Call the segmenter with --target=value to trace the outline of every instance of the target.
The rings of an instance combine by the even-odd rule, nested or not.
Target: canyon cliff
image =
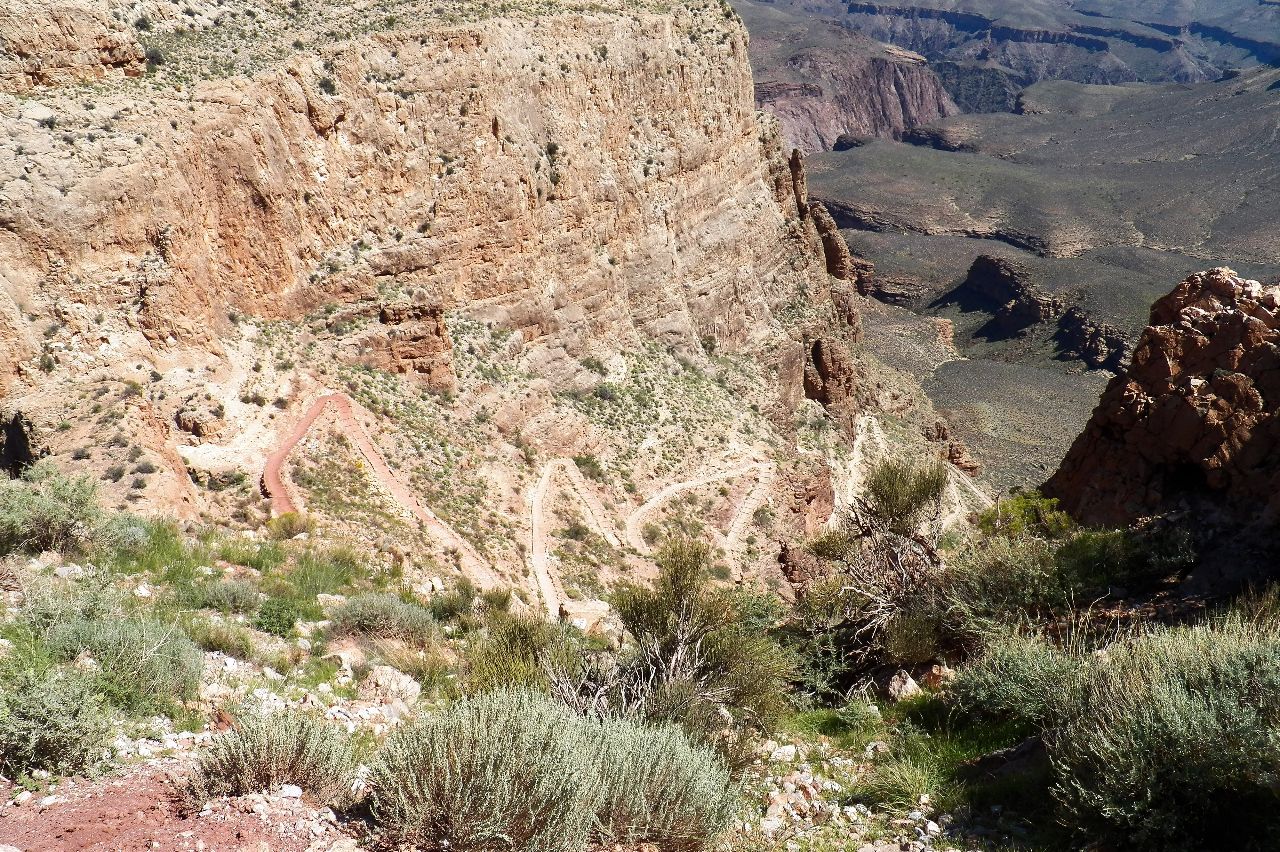
[[[741,0],[735,4],[752,34],[750,49],[757,104],[780,120],[784,138],[805,153],[834,149],[841,137],[857,139],[869,137],[901,138],[907,130],[955,114],[960,111],[924,58],[911,51],[878,42],[787,3],[769,3]]]
[[[699,15],[565,15],[535,21],[497,20],[427,32],[392,32],[291,60],[248,79],[200,80],[183,92],[161,92],[154,108],[142,108],[127,83],[98,95],[92,110],[69,100],[9,101],[2,120],[11,149],[0,178],[0,266],[8,299],[40,314],[56,315],[67,335],[133,342],[138,349],[207,344],[228,327],[228,310],[266,317],[296,317],[329,302],[349,302],[393,289],[446,309],[460,304],[535,341],[578,352],[591,341],[649,335],[689,349],[707,335],[733,346],[761,332],[781,298],[824,269],[799,225],[777,134],[753,110],[744,32],[734,27],[671,55],[706,30]],[[114,344],[84,361],[101,365],[119,350]],[[21,360],[10,351],[0,368],[9,377]],[[94,127],[103,113],[112,115],[109,131]],[[20,326],[10,305],[5,324]]]
[[[485,587],[507,582],[547,604],[601,594],[618,572],[644,571],[661,536],[696,525],[737,576],[778,576],[775,542],[817,532],[857,488],[838,437],[811,424],[836,422],[851,431],[875,411],[933,425],[937,414],[909,380],[855,354],[869,266],[852,255],[825,209],[808,197],[802,154],[785,144],[777,120],[756,111],[745,29],[730,7],[714,3],[664,9],[559,7],[502,17],[464,0],[427,14],[406,0],[397,17],[373,20],[353,9],[193,2],[191,15],[144,3],[132,28],[102,14],[102,25],[146,56],[146,74],[98,50],[65,60],[53,38],[24,45],[27,69],[77,66],[75,75],[8,76],[0,86],[0,407],[35,453],[94,478],[112,507],[224,524],[255,534],[274,512],[304,511],[320,536],[360,540],[375,557],[403,567],[411,582],[460,572]],[[914,429],[912,451],[947,456],[949,444]],[[811,388],[817,352],[826,372],[821,394]]]

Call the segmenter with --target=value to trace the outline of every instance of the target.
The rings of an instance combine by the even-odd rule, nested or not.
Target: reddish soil
[[[25,852],[70,852],[84,850],[130,852],[146,850],[230,852],[305,852],[314,840],[305,828],[300,831],[292,824],[276,824],[233,808],[202,816],[184,813],[177,796],[177,787],[163,768],[142,767],[102,779],[62,781],[53,792],[61,801],[42,807],[38,804],[47,793],[38,793],[21,807],[11,802],[13,791],[0,786],[5,802],[0,808],[0,845],[9,845]],[[317,842],[317,849],[327,849],[341,837],[331,826],[329,835]]]

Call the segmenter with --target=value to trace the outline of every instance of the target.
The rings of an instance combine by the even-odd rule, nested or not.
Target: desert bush
[[[623,585],[616,590],[612,600],[623,626],[635,641],[633,652],[620,660],[622,671],[618,682],[622,695],[614,695],[614,706],[630,705],[650,719],[678,722],[695,741],[713,738],[726,726],[722,712],[726,710],[740,729],[769,727],[789,704],[789,683],[794,674],[794,661],[769,632],[758,630],[742,618],[751,608],[734,592],[711,587],[707,578],[713,556],[705,543],[684,539],[672,539],[656,555],[660,575],[651,587]]]
[[[829,700],[842,698],[862,673],[881,664],[912,665],[939,656],[946,644],[942,587],[946,567],[939,554],[922,535],[896,533],[891,524],[860,500],[852,507],[839,526],[809,541],[804,548],[823,563],[827,577],[806,587],[783,632],[786,643],[798,654],[802,688],[813,696]]]
[[[298,535],[305,533],[311,533],[314,529],[314,523],[305,515],[295,512],[288,512],[271,519],[268,523],[268,530],[271,536],[278,540],[291,539]]]
[[[103,621],[124,617],[126,598],[123,592],[109,585],[106,577],[91,576],[73,588],[55,582],[33,581],[23,585],[24,602],[20,614],[20,623],[41,638],[54,626],[84,621]]]
[[[1059,509],[1057,500],[1044,497],[1035,491],[1016,491],[1010,497],[999,500],[995,506],[979,515],[977,523],[979,530],[986,536],[1001,535],[1015,537],[1034,536],[1053,539],[1061,538],[1076,529],[1076,524],[1067,513]]]
[[[68,477],[62,474],[51,460],[43,460],[28,467],[18,480],[0,480],[0,555],[21,551],[36,553],[47,550],[60,551],[82,551],[90,545],[95,526],[101,517],[97,503],[96,486],[88,477]]]
[[[425,717],[393,733],[372,764],[369,780],[371,815],[387,843],[463,852],[500,848],[541,852],[578,852],[586,846],[595,812],[602,798],[602,777],[595,767],[597,746],[590,736],[591,728],[564,708],[535,693],[502,691],[463,699],[438,714]]]
[[[579,716],[541,694],[525,690],[503,690],[461,700],[439,714],[425,717],[393,734],[375,760],[370,775],[370,812],[385,841],[434,849],[473,850],[500,848],[545,852],[579,850],[591,843],[650,843],[669,850],[697,850],[707,843],[724,825],[736,796],[723,763],[707,749],[691,745],[679,729],[669,725],[655,728],[625,720]]]
[[[701,849],[725,827],[738,795],[723,761],[711,750],[692,745],[680,729],[672,725],[647,726],[623,720],[599,721],[603,798],[596,817],[600,841],[623,844],[651,844],[672,852]]]
[[[205,651],[218,652],[239,659],[251,659],[253,655],[253,643],[248,631],[235,625],[215,621],[205,618],[189,618],[183,622],[183,629],[194,644]]]
[[[338,594],[346,591],[359,581],[366,578],[367,573],[359,556],[349,547],[338,546],[321,550],[308,550],[299,556],[297,563],[284,577],[300,600],[312,601],[319,594]]]
[[[438,635],[438,627],[429,610],[417,604],[405,601],[393,594],[361,594],[349,599],[332,614],[330,631],[334,635],[352,635],[388,639],[397,639],[417,644],[427,643]]]
[[[289,635],[302,615],[297,605],[291,600],[284,598],[269,598],[261,604],[254,619],[254,626],[258,629],[274,635],[284,637]]]
[[[252,582],[245,580],[221,580],[201,586],[199,590],[200,606],[226,613],[236,613],[247,614],[255,612],[261,604],[260,596],[257,588]]]
[[[484,635],[475,640],[466,657],[466,690],[472,694],[517,687],[524,687],[545,690],[549,688],[548,669],[572,669],[577,658],[577,648],[566,628],[533,615],[494,613],[486,620]]]
[[[203,657],[200,651],[180,629],[174,626],[144,619],[96,620],[82,618],[52,625],[44,636],[51,653],[61,661],[72,661],[86,652],[95,664],[94,682],[111,703],[127,712],[143,714],[170,710],[176,702],[192,698],[196,694],[203,666]]]
[[[1280,829],[1280,814],[1275,807],[1280,743],[1280,625],[1234,614],[1191,627],[1165,629],[1112,645],[1088,670],[1082,685],[1046,737],[1056,776],[1053,790],[1068,825],[1092,842],[1116,843],[1129,848],[1160,850],[1223,848],[1269,849]]]
[[[971,715],[1014,722],[1029,732],[1045,727],[1077,688],[1086,671],[1080,657],[1039,637],[1019,635],[1010,635],[991,642],[981,656],[961,668],[948,691],[955,705]]]
[[[190,803],[197,807],[210,798],[221,795],[240,795],[272,789],[284,784],[297,785],[319,804],[341,807],[350,801],[356,772],[356,760],[350,739],[338,728],[308,715],[285,713],[243,718],[230,730],[216,737],[199,757],[195,771],[188,782],[187,791]]]
[[[1061,571],[1056,558],[1057,544],[1043,538],[1031,536],[994,536],[971,541],[954,557],[942,581],[942,608],[946,611],[949,628],[969,640],[978,642],[1036,622],[1039,618],[1070,602],[1078,586]]]
[[[938,512],[942,495],[948,480],[947,468],[939,462],[918,466],[907,460],[889,459],[874,465],[867,480],[868,503],[877,516],[885,522],[892,531],[902,535],[913,534],[927,515]]]
[[[478,592],[474,585],[467,578],[461,578],[453,589],[433,595],[428,603],[428,607],[436,620],[440,622],[450,622],[472,613]]]
[[[103,759],[109,738],[111,716],[101,696],[95,692],[91,680],[74,671],[53,669],[43,672],[29,670],[20,672],[0,685],[0,774],[15,778],[39,769],[57,774],[76,774],[90,769]]]

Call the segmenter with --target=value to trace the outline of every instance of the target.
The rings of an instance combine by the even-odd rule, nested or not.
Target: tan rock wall
[[[67,300],[121,313],[155,346],[215,340],[230,309],[270,317],[298,316],[327,303],[414,293],[446,308],[463,306],[552,350],[577,351],[646,334],[688,348],[707,335],[732,348],[766,332],[773,309],[798,291],[824,287],[823,260],[811,225],[799,221],[774,126],[755,114],[743,31],[737,23],[680,10],[669,15],[565,15],[529,21],[496,20],[452,29],[370,37],[332,50],[325,59],[299,58],[250,80],[208,81],[122,117],[117,131],[145,140],[104,151],[85,142],[32,178],[7,181],[0,193],[0,260],[11,294],[36,293],[33,308]],[[21,131],[51,145],[38,123],[25,119]],[[137,98],[154,96],[138,82]]]

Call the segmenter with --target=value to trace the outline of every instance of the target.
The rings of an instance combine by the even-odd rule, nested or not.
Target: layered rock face
[[[1275,523],[1280,513],[1280,287],[1265,287],[1222,268],[1190,277],[1152,307],[1151,324],[1139,340],[1128,373],[1113,378],[1090,421],[1044,490],[1074,516],[1087,523],[1121,525],[1139,518],[1190,508],[1197,511],[1197,525]]]
[[[810,49],[791,56],[787,62],[787,72],[803,79],[804,83],[780,79],[765,79],[755,85],[758,105],[780,118],[787,141],[806,152],[831,150],[842,135],[900,138],[908,129],[959,113],[959,109],[920,55],[887,46],[881,55],[852,57],[833,51]]]
[[[778,117],[788,143],[806,153],[833,149],[839,137],[900,137],[907,130],[960,112],[940,81],[920,54],[877,42],[830,21],[819,19],[811,9],[787,2],[773,3],[739,0],[735,4],[752,34],[750,54],[756,81],[755,93],[758,106]]]
[[[763,334],[781,299],[825,287],[824,261],[813,226],[802,220],[776,130],[755,113],[743,28],[725,17],[680,8],[667,14],[562,14],[534,20],[490,20],[453,28],[381,34],[289,59],[249,79],[204,80],[177,94],[121,85],[96,95],[91,116],[74,98],[4,104],[0,130],[17,145],[0,158],[0,247],[0,376],[36,355],[36,339],[15,307],[55,320],[78,341],[138,351],[194,345],[214,348],[231,312],[294,318],[327,304],[373,299],[416,307],[383,311],[387,342],[368,341],[373,360],[407,359],[410,369],[446,386],[450,348],[441,312],[458,306],[533,343],[533,362],[579,354],[604,340],[617,347],[644,336],[689,349],[710,336],[731,349]],[[113,114],[102,130],[90,123],[102,111]]]
[[[25,92],[36,86],[99,80],[115,71],[136,76],[144,70],[144,51],[134,36],[110,16],[106,0],[65,0],[48,4],[23,2],[19,0],[0,0],[0,91]]]

